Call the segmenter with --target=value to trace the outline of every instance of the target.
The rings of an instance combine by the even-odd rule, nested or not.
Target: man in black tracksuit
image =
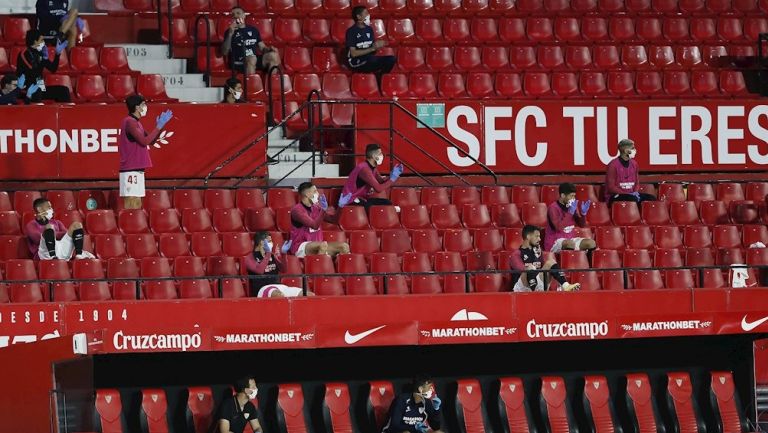
[[[424,377],[413,380],[412,392],[400,394],[393,402],[390,408],[389,419],[383,429],[383,433],[440,433],[440,416],[441,400],[435,395],[434,384],[429,378]]]
[[[27,49],[18,54],[17,63],[17,76],[25,75],[28,86],[36,84],[40,89],[31,96],[31,102],[39,102],[42,100],[53,100],[57,102],[70,102],[71,99],[68,87],[62,86],[45,86],[43,74],[43,68],[55,74],[59,66],[60,54],[68,45],[67,41],[61,41],[56,44],[53,60],[49,59],[49,54],[41,33],[37,30],[29,30],[26,34],[26,39]]]

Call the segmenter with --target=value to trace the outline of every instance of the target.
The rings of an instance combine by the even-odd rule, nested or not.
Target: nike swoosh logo
[[[742,329],[746,332],[748,332],[756,328],[765,322],[768,321],[768,317],[765,317],[756,321],[752,322],[747,322],[746,318],[747,318],[746,314],[741,321],[741,325]]]
[[[347,344],[351,345],[356,343],[387,326],[383,325],[378,327],[362,332],[358,334],[352,334],[348,331],[346,331],[344,340]]]

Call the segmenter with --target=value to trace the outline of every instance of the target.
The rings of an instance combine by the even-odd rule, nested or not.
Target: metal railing
[[[199,23],[201,19],[205,19],[206,31],[206,68],[203,72],[205,83],[210,87],[211,71],[211,21],[208,14],[201,14],[196,16],[194,23],[193,42],[194,49],[193,58],[193,63],[198,72],[201,72],[198,67],[199,63],[198,59],[199,55],[198,45],[199,35]]]

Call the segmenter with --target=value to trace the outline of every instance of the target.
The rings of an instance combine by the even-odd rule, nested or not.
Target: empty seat
[[[648,225],[664,225],[670,223],[670,217],[668,211],[667,205],[665,202],[657,201],[646,201],[641,204],[642,213],[641,211],[643,221]]]
[[[154,257],[159,255],[158,250],[157,243],[154,236],[150,234],[139,234],[135,235],[126,235],[125,239],[126,241],[126,249],[129,256],[138,259],[146,257]]]
[[[672,372],[667,374],[667,381],[666,404],[671,416],[671,420],[676,429],[681,433],[706,433],[706,428],[700,414],[700,411],[696,400],[693,396],[693,389],[689,374],[685,372]]]
[[[179,210],[192,209],[200,209],[204,207],[203,193],[201,190],[193,189],[178,189],[173,191],[173,207]]]
[[[95,428],[99,431],[105,432],[120,433],[129,431],[123,411],[121,398],[119,390],[115,389],[98,389],[95,393],[94,402],[95,412],[94,417]]]
[[[38,275],[41,280],[68,280],[72,278],[67,262],[62,260],[45,260],[39,262],[39,270]],[[61,302],[76,301],[77,297],[74,283],[70,281],[65,282],[54,282],[44,285],[51,301]]]
[[[168,405],[165,390],[159,389],[142,389],[142,401],[139,413],[139,419],[144,431],[153,432],[164,432],[168,431]]]
[[[209,212],[205,209],[184,209],[182,217],[182,224],[184,229],[187,233],[206,232],[213,232],[213,226]]]
[[[446,251],[454,251],[463,253],[473,249],[472,237],[469,230],[461,229],[450,229],[445,231],[443,238],[443,246]]]
[[[137,80],[137,92],[143,96],[149,101],[162,102],[175,102],[176,100],[168,97],[166,93],[164,83],[161,75],[157,74],[140,74]]]
[[[533,418],[525,392],[523,381],[517,377],[504,377],[499,379],[500,384],[498,404],[499,411],[505,431],[514,432],[535,432],[536,428],[534,423]]]
[[[193,233],[191,239],[191,250],[194,255],[203,257],[207,257],[221,255],[222,252],[219,237],[214,233],[201,232],[199,233]]]
[[[213,227],[219,232],[239,232],[244,230],[244,227],[241,212],[237,209],[230,209],[218,208],[213,213]]]
[[[129,209],[124,209],[119,212],[119,227],[121,232],[125,234],[129,234],[150,233],[150,228],[149,221],[146,214],[143,210]]]
[[[150,211],[149,224],[154,233],[177,233],[182,231],[181,224],[178,213],[175,209],[156,209]]]
[[[700,207],[700,213],[701,221],[705,224],[711,225],[720,224],[726,224],[730,223],[730,219],[726,205],[720,201],[702,201]]]
[[[73,262],[72,274],[75,279],[87,280],[91,279],[103,281],[85,282],[79,282],[79,299],[82,301],[95,301],[108,300],[112,299],[109,287],[103,267],[102,261],[98,259],[80,259]]]
[[[594,428],[596,433],[622,432],[622,428],[618,420],[613,402],[609,385],[605,376],[593,375],[595,376],[585,376],[582,398],[582,403],[590,425]]]
[[[390,252],[400,254],[412,250],[410,236],[407,230],[399,229],[391,229],[389,230],[384,230],[380,233],[381,241],[381,250],[384,252]]]
[[[623,250],[625,247],[624,237],[621,228],[616,226],[595,227],[595,240],[601,249],[614,250]]]
[[[113,234],[118,233],[118,227],[113,210],[95,210],[90,212],[86,216],[86,226],[90,234]]]
[[[613,202],[611,208],[611,218],[614,224],[621,226],[629,226],[641,224],[641,216],[637,204],[633,202]]]
[[[631,424],[638,432],[657,432],[657,427],[662,430],[663,424],[654,397],[654,393],[648,376],[644,373],[637,373],[626,375],[625,400],[630,419]]]
[[[437,230],[431,229],[423,229],[421,230],[413,230],[411,233],[412,245],[415,252],[433,253],[442,250],[442,242],[438,234]]]
[[[656,241],[656,247],[664,249],[681,249],[683,246],[683,240],[680,228],[676,226],[657,226],[655,229],[654,237]]]
[[[544,423],[549,426],[548,431],[552,433],[567,433],[576,428],[574,416],[569,402],[564,380],[560,377],[548,376],[541,377],[542,382],[539,402]]]

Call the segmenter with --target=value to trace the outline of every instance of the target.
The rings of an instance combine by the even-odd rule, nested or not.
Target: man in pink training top
[[[558,200],[549,205],[547,215],[547,226],[545,230],[545,250],[557,253],[563,250],[587,250],[588,254],[597,247],[595,241],[587,238],[575,237],[574,229],[577,224],[580,228],[586,226],[585,217],[590,208],[591,200],[583,201],[580,206],[575,197],[576,193],[576,186],[570,183],[559,184],[559,196]]]
[[[50,202],[44,198],[38,198],[33,203],[33,208],[35,212],[35,218],[27,223],[26,231],[29,248],[35,260],[51,260],[55,259],[68,260],[74,256],[78,259],[89,258],[95,258],[90,252],[83,250],[84,238],[84,230],[81,222],[73,222],[67,229],[62,222],[53,218],[54,212]]]
[[[633,201],[639,203],[643,201],[653,201],[657,198],[650,194],[639,192],[639,166],[635,159],[636,153],[635,145],[633,141],[629,139],[623,139],[618,144],[619,153],[618,157],[610,162],[607,167],[605,190],[605,201],[610,204],[615,201]]]
[[[147,103],[141,95],[132,95],[125,99],[129,114],[121,123],[121,131],[118,142],[118,148],[120,156],[120,168],[119,185],[120,195],[124,200],[124,208],[129,209],[138,209],[142,207],[141,198],[145,196],[145,180],[144,173],[145,169],[152,167],[149,151],[149,147],[156,141],[164,127],[173,116],[172,110],[167,110],[158,116],[156,120],[156,128],[150,132],[146,132],[140,121],[141,118],[147,115]]]
[[[365,206],[367,211],[370,206],[379,205],[392,205],[391,201],[381,198],[374,198],[368,197],[373,193],[379,193],[387,190],[397,181],[403,171],[403,166],[400,164],[394,167],[388,179],[380,175],[377,168],[383,163],[384,156],[380,146],[377,144],[368,144],[366,147],[366,160],[355,167],[350,174],[346,182],[342,191],[341,197],[351,204]],[[340,199],[339,207],[343,207]]]
[[[319,196],[316,186],[309,182],[305,182],[299,185],[298,190],[300,201],[290,210],[291,220],[290,240],[283,248],[288,248],[291,253],[301,258],[307,255],[326,254],[333,256],[350,253],[349,245],[344,242],[328,242],[323,240],[322,225],[323,221],[335,222],[337,216],[333,208],[329,208],[325,195]],[[340,200],[340,208],[348,202]]]

